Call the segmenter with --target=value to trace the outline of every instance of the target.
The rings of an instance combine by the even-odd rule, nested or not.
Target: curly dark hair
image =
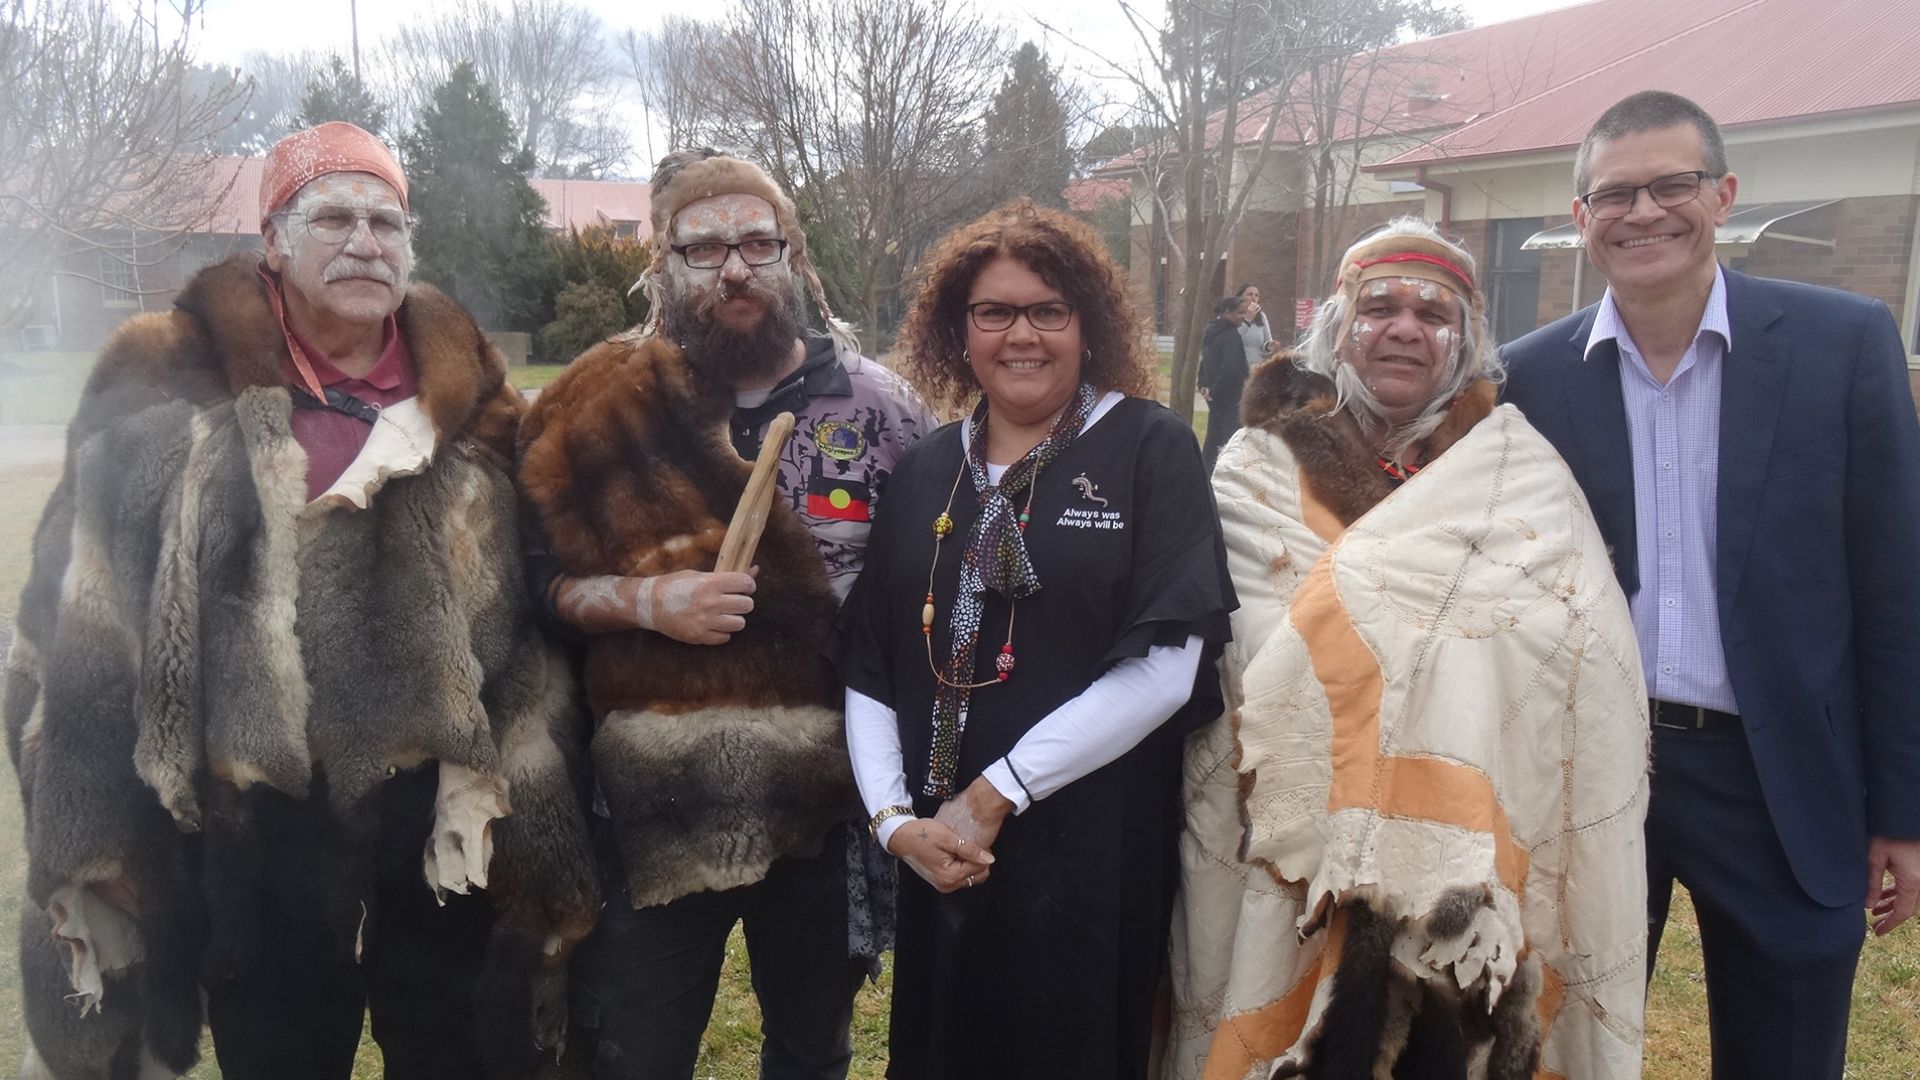
[[[1040,207],[1023,197],[945,235],[919,267],[921,282],[896,344],[896,364],[935,408],[950,414],[969,406],[982,389],[966,357],[966,304],[974,280],[988,263],[1004,255],[1024,264],[1077,308],[1083,340],[1092,357],[1083,363],[1081,378],[1096,388],[1150,398],[1154,391],[1155,356],[1148,347],[1146,326],[1127,297],[1123,270],[1114,263],[1094,229],[1065,213]]]

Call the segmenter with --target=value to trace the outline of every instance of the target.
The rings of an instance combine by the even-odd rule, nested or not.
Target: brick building
[[[1571,222],[1573,156],[1581,136],[1607,105],[1639,89],[1668,89],[1698,101],[1723,124],[1730,166],[1740,179],[1735,216],[1717,237],[1723,263],[1740,270],[1847,289],[1880,299],[1893,310],[1920,378],[1920,66],[1890,40],[1885,5],[1867,0],[1706,0],[1679,6],[1660,0],[1598,1],[1385,49],[1350,61],[1345,116],[1337,130],[1318,130],[1301,82],[1244,101],[1236,138],[1244,145],[1257,140],[1273,108],[1284,110],[1247,214],[1212,279],[1216,295],[1249,280],[1260,287],[1277,332],[1292,320],[1297,304],[1324,295],[1330,259],[1365,231],[1398,213],[1421,213],[1464,242],[1479,260],[1497,335],[1504,341],[1596,300],[1605,284],[1586,262]],[[1150,148],[1104,165],[1098,175],[1132,179],[1135,223],[1132,268],[1136,299],[1166,331],[1181,272],[1155,227]],[[1343,182],[1339,199],[1316,199],[1312,162],[1333,160]]]

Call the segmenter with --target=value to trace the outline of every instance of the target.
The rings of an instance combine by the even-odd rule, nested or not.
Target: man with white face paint
[[[1244,426],[1223,449],[1213,476],[1239,608],[1222,668],[1228,713],[1188,742],[1182,891],[1172,932],[1176,1009],[1166,1077],[1277,1075],[1532,1078],[1537,1068],[1575,1080],[1639,1077],[1645,897],[1640,827],[1645,804],[1646,706],[1626,603],[1570,470],[1515,409],[1494,403],[1501,375],[1470,253],[1423,221],[1402,217],[1350,247],[1299,356],[1286,354],[1256,369],[1245,388]]]
[[[798,763],[830,756],[847,798],[853,797],[837,710],[828,731],[800,730],[791,700],[735,702],[758,633],[802,637],[779,590],[824,572],[826,620],[862,568],[872,513],[900,456],[931,426],[923,405],[896,375],[858,353],[849,334],[832,320],[791,200],[757,165],[709,150],[682,150],[662,159],[652,176],[652,262],[640,283],[651,303],[650,323],[587,352],[535,404],[522,445],[521,481],[554,554],[530,561],[532,585],[562,624],[586,635],[587,691],[600,725],[592,750],[601,795],[594,824],[608,905],[575,966],[574,1018],[594,1033],[576,1042],[598,1079],[680,1080],[693,1074],[732,927],[743,922],[762,1023],[761,1077],[837,1080],[848,1073],[853,995],[891,944],[894,867],[848,801],[789,850],[767,843],[781,799],[822,782]],[[760,549],[768,573],[714,572],[713,547],[739,492],[722,481],[760,453],[770,420],[783,411],[797,417],[776,469],[775,517],[798,516],[799,564],[769,564],[768,541]],[[625,672],[647,664],[694,666],[711,661],[740,670],[652,715],[623,697]],[[807,697],[815,644],[786,662],[796,695]],[[583,570],[569,553],[613,551],[629,571]],[[676,815],[632,808],[623,791],[642,788],[651,805],[710,808]],[[656,549],[635,554],[619,544],[656,528],[668,532]],[[825,334],[805,329],[803,283],[829,326]],[[581,514],[566,511],[608,491],[619,493]],[[647,659],[611,660],[627,641]]]
[[[183,287],[174,311],[130,320],[105,349],[70,430],[67,474],[40,529],[11,658],[5,713],[26,805],[31,899],[22,939],[30,1077],[181,1074],[194,1064],[204,1009],[223,1076],[252,1080],[343,1080],[350,1075],[368,1013],[388,1078],[530,1076],[564,1038],[566,957],[599,908],[578,766],[584,714],[563,653],[537,630],[522,585],[511,455],[522,404],[497,353],[460,305],[428,286],[413,286],[406,177],[376,137],[333,122],[282,139],[265,158],[259,199],[265,248],[204,269]]]

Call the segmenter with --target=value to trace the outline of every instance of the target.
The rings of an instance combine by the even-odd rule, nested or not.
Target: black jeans
[[[766,1080],[844,1080],[852,1057],[850,1029],[854,997],[866,972],[866,961],[848,956],[846,826],[835,827],[818,858],[778,860],[762,882],[726,891],[695,893],[663,905],[634,910],[625,901],[624,872],[607,822],[596,818],[596,843],[607,901],[596,929],[573,954],[571,1052],[589,1056],[595,1080],[682,1080],[692,1077],[717,990],[728,936],[736,922],[744,922],[752,985],[762,1012],[761,1079]]]
[[[260,944],[236,976],[208,984],[208,1017],[221,1074],[228,1080],[344,1080],[350,1075],[367,1013],[384,1059],[384,1076],[392,1080],[470,1080],[483,1075],[473,1022],[472,995],[484,959],[492,915],[484,893],[450,897],[439,907],[423,876],[421,861],[436,789],[437,771],[430,767],[393,778],[376,795],[380,808],[373,903],[361,963],[354,964],[326,919],[325,849],[336,829],[322,796],[301,801],[257,788],[252,795],[262,868],[258,901],[261,918]]]

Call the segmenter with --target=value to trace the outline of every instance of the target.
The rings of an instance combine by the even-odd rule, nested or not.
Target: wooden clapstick
[[[775,475],[780,457],[795,425],[795,416],[789,412],[782,412],[771,421],[747,484],[741,496],[718,554],[716,572],[744,572],[750,567],[769,514],[775,491]]]

